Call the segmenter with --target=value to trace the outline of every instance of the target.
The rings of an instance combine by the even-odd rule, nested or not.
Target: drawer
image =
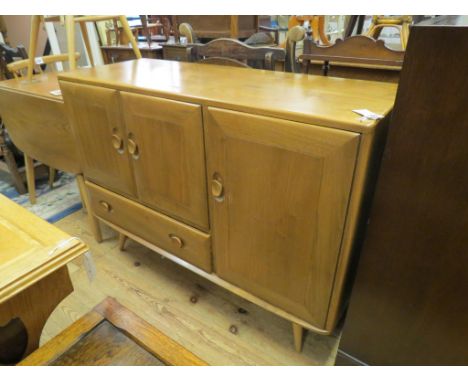
[[[164,47],[163,45],[163,59],[167,60],[180,61],[189,61],[189,48],[185,46],[169,46],[165,45]]]
[[[208,272],[212,270],[210,235],[182,223],[130,200],[87,181],[86,184],[89,194],[92,212],[97,216],[124,229],[194,265]]]

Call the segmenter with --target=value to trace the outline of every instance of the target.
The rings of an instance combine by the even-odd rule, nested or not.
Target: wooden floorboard
[[[308,333],[306,337],[303,352],[298,354],[294,349],[291,323],[261,308],[238,297],[128,239],[125,252],[119,252],[117,236],[111,229],[103,227],[104,242],[99,245],[95,242],[87,225],[86,216],[81,210],[59,221],[55,225],[70,234],[82,238],[91,249],[97,270],[96,278],[92,283],[88,279],[82,261],[78,259],[69,265],[70,272],[75,291],[60,304],[47,323],[41,339],[42,344],[90,310],[107,296],[111,296],[188,349],[212,365],[330,365],[334,363],[338,342],[337,336],[324,336]],[[236,335],[231,332],[232,325],[237,329]]]

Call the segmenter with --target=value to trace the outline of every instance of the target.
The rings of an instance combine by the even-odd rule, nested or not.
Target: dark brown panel
[[[412,28],[396,101],[364,246],[344,330],[340,349],[365,363],[375,365],[468,365],[468,103],[468,27],[417,26]]]

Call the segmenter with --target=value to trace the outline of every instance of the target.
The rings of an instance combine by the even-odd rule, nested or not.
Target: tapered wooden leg
[[[136,57],[138,59],[142,58],[142,56],[136,40],[133,34],[132,33],[126,17],[126,16],[121,15],[123,16],[119,16],[119,20],[122,26],[123,34],[124,32],[126,36],[129,40],[130,44],[131,44]]]
[[[79,179],[78,181],[78,176],[76,176],[76,179],[80,195],[80,200],[81,198],[83,211],[85,213],[87,213],[87,207],[85,198],[84,194],[85,190],[83,189],[82,188]]]
[[[75,25],[74,16],[72,15],[66,15],[65,17],[65,21],[67,40],[67,44],[69,60],[69,66],[70,70],[72,70],[76,69],[75,46]]]
[[[124,251],[127,238],[127,236],[122,233],[119,233],[119,250]]]
[[[51,167],[49,167],[49,178],[48,183],[50,187],[51,188],[52,188],[56,177],[56,169]]]
[[[4,128],[0,118],[0,152],[2,152],[4,160],[6,164],[11,176],[12,176],[15,187],[19,194],[26,194],[27,190],[17,166],[14,156],[6,144],[5,140],[5,136],[6,132]]]
[[[77,175],[76,178],[80,192],[82,198],[87,208],[87,212],[88,220],[91,230],[95,239],[98,243],[102,242],[102,235],[98,219],[94,215],[92,211],[91,206],[86,188],[84,183],[84,179],[82,175]]]
[[[31,18],[30,40],[29,44],[28,57],[28,63],[27,80],[29,81],[32,79],[34,66],[35,63],[34,60],[36,56],[36,52],[39,29],[41,21],[41,16],[37,15],[33,15]]]
[[[94,66],[94,61],[92,53],[91,46],[88,33],[85,22],[79,22],[82,35],[85,45],[85,47],[87,51],[91,66]]]
[[[303,340],[304,328],[301,326],[293,322],[292,325],[293,329],[294,341],[295,349],[298,353],[302,351]]]
[[[35,185],[35,175],[33,159],[32,158],[25,154],[24,155],[26,174],[27,186],[29,194],[29,199],[31,204],[35,204],[36,202]]]

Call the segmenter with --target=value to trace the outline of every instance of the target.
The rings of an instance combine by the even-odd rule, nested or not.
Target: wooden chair
[[[383,41],[374,39],[366,36],[353,36],[344,40],[338,39],[334,45],[327,47],[317,45],[311,40],[304,40],[304,52],[299,58],[302,63],[302,72],[308,74],[319,74],[327,76],[373,80],[388,82],[398,82],[399,76],[402,66],[404,55],[404,51],[397,51],[387,48]]]
[[[190,53],[192,61],[196,61],[202,63],[252,68],[271,70],[275,70],[276,63],[285,60],[285,50],[280,48],[264,47],[251,47],[235,39],[221,38],[212,41],[206,44],[202,44],[196,45],[190,48]]]
[[[68,61],[69,57],[68,53],[56,55],[51,55],[40,57],[36,57],[34,60],[35,64],[34,71],[38,74],[43,72],[41,66],[60,62],[64,62]],[[29,60],[27,57],[26,59],[15,61],[7,65],[7,69],[10,74],[16,79],[26,76],[29,64]],[[80,52],[75,52],[75,60],[78,60],[80,56]]]
[[[68,59],[70,70],[76,69],[75,40],[75,23],[79,24],[87,52],[90,59],[91,66],[94,66],[89,38],[86,27],[86,22],[93,22],[109,20],[118,20],[122,26],[124,32],[133,49],[137,59],[141,58],[142,56],[135,38],[131,31],[127,20],[125,16],[121,15],[89,16],[76,16],[72,15],[60,16],[47,16],[33,15],[31,18],[31,32],[30,37],[29,52],[34,52],[36,51],[39,28],[42,22],[55,22],[59,21],[65,23],[67,35]],[[27,75],[27,79],[31,80],[33,75],[34,61],[34,55],[29,56],[29,62]]]
[[[412,16],[394,16],[390,17],[382,16],[373,16],[371,24],[366,35],[377,40],[383,28],[393,28],[399,31],[402,50],[405,50],[406,48],[409,36],[409,27],[412,22]]]
[[[290,17],[288,23],[288,32],[292,29],[297,26],[303,26],[307,20],[310,24],[311,32],[313,40],[317,43],[327,46],[331,44],[325,32],[325,16],[321,15],[294,15]],[[287,45],[283,42],[283,46]]]
[[[27,154],[23,152],[25,163],[26,177],[28,192],[29,190],[29,199],[31,204],[36,204],[35,183],[35,173],[34,160]],[[8,71],[14,78],[18,80],[26,75],[29,68],[30,62],[30,58],[25,58],[25,59],[9,63],[6,67]],[[41,65],[46,65],[59,62],[66,62],[69,58],[69,54],[61,54],[59,55],[52,55],[40,57],[36,57],[34,60],[35,64],[34,71],[39,74],[42,73]],[[52,187],[56,177],[56,169],[49,166],[49,186]],[[80,57],[80,53],[75,52],[75,61]]]
[[[252,35],[244,41],[245,44],[251,46],[274,46],[278,45],[279,39],[279,32],[277,28],[271,28],[260,26],[259,25],[259,29],[268,30],[268,32],[257,32]],[[179,26],[179,35],[184,36],[186,39],[188,44],[198,43],[199,41],[193,28],[189,23],[181,23]],[[270,32],[274,32],[273,36]]]
[[[290,72],[296,72],[296,73],[300,72],[300,66],[296,56],[297,47],[297,43],[305,39],[306,33],[306,29],[301,26],[295,26],[289,30],[288,30],[286,38],[286,52],[285,71]]]

